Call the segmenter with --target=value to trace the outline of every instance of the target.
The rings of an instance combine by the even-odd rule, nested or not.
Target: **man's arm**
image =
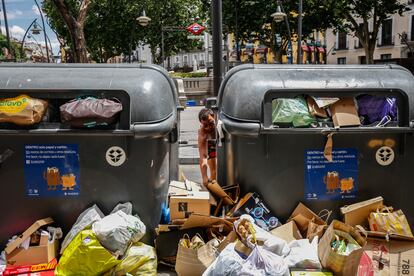
[[[207,175],[208,167],[208,160],[207,151],[206,138],[201,132],[199,129],[198,134],[198,142],[199,156],[199,160],[200,168],[203,184],[204,185],[206,185],[208,181],[208,173]]]

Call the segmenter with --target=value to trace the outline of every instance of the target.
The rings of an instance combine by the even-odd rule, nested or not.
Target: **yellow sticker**
[[[29,97],[25,95],[21,95],[15,98],[1,99],[0,100],[0,113],[10,114],[14,114],[19,113],[24,110],[27,106],[29,102],[30,97]]]

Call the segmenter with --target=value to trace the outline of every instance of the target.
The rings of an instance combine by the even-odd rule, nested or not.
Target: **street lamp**
[[[151,20],[152,19],[145,15],[147,14],[146,13],[144,9],[142,13],[139,17],[136,18],[136,22],[141,26],[144,27],[148,26]],[[132,52],[132,39],[133,35],[131,34],[131,39],[129,55],[129,63],[132,63],[132,56],[131,58]],[[135,29],[134,27],[132,33]]]
[[[284,19],[287,27],[288,35],[288,55],[287,53],[288,59],[288,63],[291,64],[292,64],[292,46],[291,35],[290,26],[287,14],[285,13],[282,5],[280,1],[278,0],[277,3],[277,10],[270,16],[276,21],[274,22],[281,23]]]
[[[152,18],[147,17],[146,14],[145,10],[143,10],[142,15],[140,17],[136,18],[137,21],[139,25],[143,26],[144,27],[148,25],[150,23],[151,19]]]
[[[26,37],[35,39],[34,36],[30,36],[30,33],[28,36],[29,30],[32,34],[33,35],[38,35],[42,30],[45,34],[45,30],[40,27],[37,23],[37,19],[34,19],[26,30],[21,43],[21,47],[20,50],[21,56],[23,56],[24,50],[24,45]],[[48,47],[47,42],[49,42],[49,45],[53,56],[53,52],[51,43],[49,38],[46,33],[46,36],[47,40],[45,46],[47,50],[47,55],[48,53]]]
[[[37,1],[38,0],[34,0],[35,3],[38,9],[42,22],[43,30],[44,34],[44,38],[46,50],[47,60],[48,64],[50,62],[49,49],[47,41],[47,37],[45,25],[44,20],[43,12],[40,7]]]

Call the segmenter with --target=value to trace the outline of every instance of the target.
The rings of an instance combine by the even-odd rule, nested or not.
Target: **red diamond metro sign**
[[[202,26],[197,23],[193,23],[193,24],[187,27],[186,30],[195,35],[200,35],[205,29],[206,28]]]

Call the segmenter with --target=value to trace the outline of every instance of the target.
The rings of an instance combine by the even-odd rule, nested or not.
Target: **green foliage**
[[[399,0],[320,0],[322,5],[333,11],[334,17],[335,20],[331,20],[331,26],[340,31],[344,31],[352,34],[359,38],[360,41],[365,50],[367,58],[367,63],[373,63],[373,56],[380,26],[383,24],[386,19],[395,14],[402,15],[404,12],[409,10],[408,6]]]
[[[21,44],[13,41],[11,41],[11,52],[15,59],[15,60],[19,61],[23,61],[27,59],[27,58],[24,52],[22,56],[21,53]],[[1,49],[6,48],[8,47],[7,40],[6,36],[0,33],[0,60],[4,60],[6,58],[3,54],[3,50],[2,52]]]
[[[201,0],[190,1],[184,0],[154,1],[106,0],[92,0],[88,13],[84,31],[88,50],[91,55],[93,60],[100,62],[104,62],[111,57],[123,54],[129,54],[131,49],[135,49],[139,43],[150,44],[153,57],[156,63],[161,63],[161,54],[157,54],[157,48],[161,49],[162,26],[176,26],[185,27],[194,22],[193,18],[198,17],[203,18],[198,7]],[[200,43],[187,39],[188,32],[184,31],[177,32],[165,32],[165,58],[181,50],[186,50],[200,47]],[[65,42],[71,47],[71,41],[69,33],[58,11],[51,1],[45,0],[43,5],[52,27]],[[147,16],[151,18],[150,25],[143,27],[135,19],[141,15],[145,9]],[[80,0],[66,0],[67,5],[71,8],[76,17],[80,4]]]
[[[207,72],[190,72],[186,73],[180,72],[174,72],[176,73],[171,73],[172,78],[173,77],[182,78],[196,78],[207,77]]]

